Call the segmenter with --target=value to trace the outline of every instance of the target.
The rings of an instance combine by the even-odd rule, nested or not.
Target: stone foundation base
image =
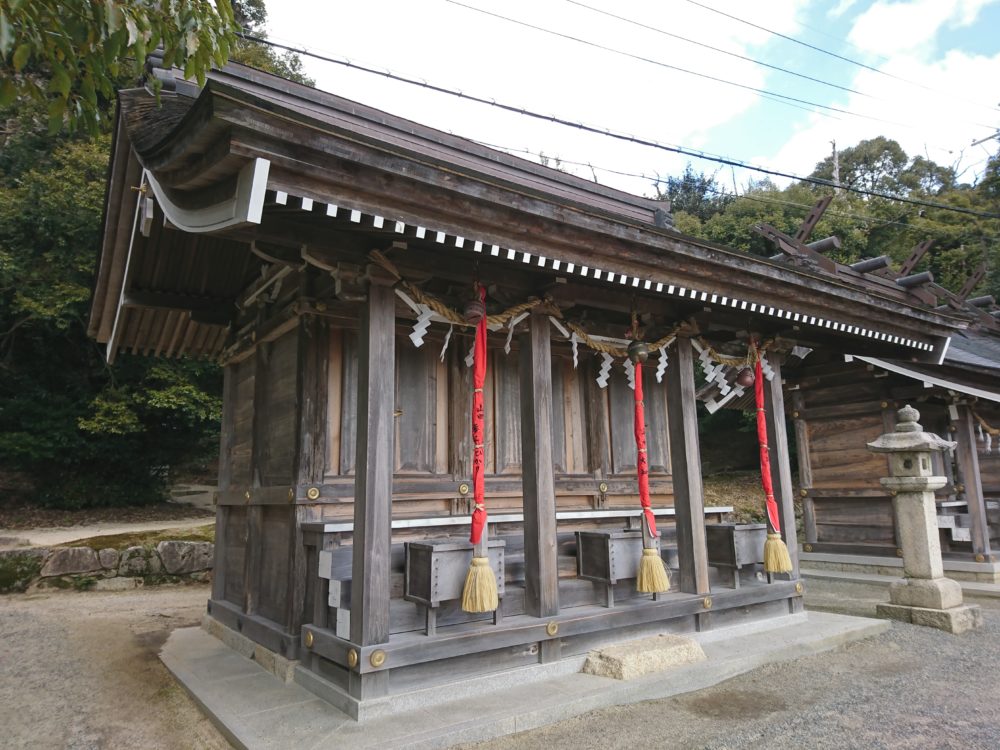
[[[962,605],[946,609],[935,609],[885,603],[877,605],[876,612],[877,616],[884,619],[890,619],[938,629],[954,634],[958,634],[980,628],[983,623],[980,606],[974,605]]]
[[[651,637],[608,646],[590,653],[582,669],[584,673],[621,680],[627,680],[674,667],[705,660],[706,655],[698,642],[690,638],[674,635],[662,634]]]
[[[243,635],[227,627],[211,616],[205,613],[202,620],[202,628],[207,632],[221,641],[227,646],[241,655],[253,660],[266,670],[287,683],[292,682],[298,661],[288,659],[264,647]]]

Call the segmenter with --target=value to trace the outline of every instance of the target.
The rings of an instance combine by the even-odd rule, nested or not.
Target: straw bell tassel
[[[788,549],[780,534],[781,528],[777,504],[774,498],[771,473],[764,401],[762,367],[760,353],[755,347],[754,386],[762,484],[765,497],[768,531],[764,547],[764,568],[766,573],[790,573],[793,569]]]
[[[639,593],[662,593],[668,591],[670,586],[669,576],[656,544],[657,532],[649,498],[648,477],[648,463],[646,445],[642,381],[642,362],[649,356],[645,345],[638,347],[629,345],[629,353],[635,367],[634,390],[635,409],[634,428],[637,450],[637,473],[639,497],[643,512],[643,551],[639,562],[636,585]]]
[[[477,295],[480,303],[474,312],[479,314],[476,324],[473,371],[473,397],[472,420],[473,455],[473,495],[475,504],[471,522],[470,542],[474,545],[473,556],[466,579],[462,597],[462,609],[467,612],[476,613],[495,611],[499,605],[498,589],[495,575],[489,564],[486,530],[487,513],[484,498],[484,419],[483,390],[486,372],[486,343],[487,319],[485,313],[485,288],[477,285]],[[467,306],[467,313],[473,306]]]

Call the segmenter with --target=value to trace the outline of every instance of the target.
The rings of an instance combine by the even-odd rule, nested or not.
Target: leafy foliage
[[[982,261],[988,263],[988,277],[978,292],[1000,296],[1000,220],[982,218],[935,208],[915,206],[841,190],[835,191],[833,202],[813,232],[813,240],[835,235],[842,241],[842,249],[826,253],[842,263],[887,254],[897,268],[916,245],[926,239],[934,239],[934,247],[916,270],[930,270],[941,285],[957,291]],[[689,166],[682,178],[668,178],[666,191],[674,201],[675,223],[680,231],[763,256],[774,255],[776,248],[752,230],[755,225],[765,223],[793,235],[808,210],[821,197],[834,189],[802,182],[780,189],[767,179],[749,184],[740,197],[728,196],[713,178],[694,174]],[[952,167],[937,164],[921,156],[910,158],[896,141],[879,136],[841,151],[839,162],[841,184],[889,194],[922,199],[986,213],[1000,213],[1000,154],[991,160],[983,178],[975,185],[960,183]],[[819,162],[811,176],[833,180],[832,156]]]
[[[231,59],[246,65],[276,74],[285,78],[310,86],[315,86],[315,81],[304,74],[301,58],[290,51],[280,55],[274,48],[262,43],[240,38],[237,38],[230,52]],[[263,0],[234,0],[233,5],[234,15],[244,34],[257,37],[266,38],[266,28],[267,12]]]
[[[0,107],[20,98],[44,104],[47,111],[49,133],[57,133],[66,123],[71,131],[81,126],[96,134],[107,114],[107,104],[114,99],[115,83],[130,65],[136,73],[145,61],[147,52],[162,45],[165,65],[177,65],[201,83],[209,67],[227,62],[237,29],[229,0],[149,0],[145,2],[73,0],[2,0],[0,10]]]

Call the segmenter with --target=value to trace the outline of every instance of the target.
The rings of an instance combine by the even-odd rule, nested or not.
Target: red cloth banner
[[[764,405],[764,380],[759,352],[755,364],[754,377],[754,384],[757,424],[757,433],[759,445],[762,486],[765,496],[767,517],[772,531],[780,533],[781,529],[778,508],[774,498],[770,464],[766,417]]]
[[[649,496],[649,476],[646,443],[646,436],[642,380],[642,362],[636,362],[634,366],[634,396],[635,404],[634,431],[637,450],[637,473],[639,498],[650,534],[655,538],[659,536],[656,527]]]
[[[472,426],[473,457],[472,478],[473,486],[474,510],[472,516],[470,542],[476,544],[480,542],[487,519],[487,512],[484,502],[485,440],[483,391],[487,365],[487,320],[485,311],[476,328],[474,348]],[[480,300],[485,304],[486,291],[484,287],[479,287]]]

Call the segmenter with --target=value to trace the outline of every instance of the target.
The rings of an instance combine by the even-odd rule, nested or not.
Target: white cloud
[[[839,18],[849,11],[852,7],[856,5],[858,0],[840,0],[837,6],[829,11],[829,15],[834,18]]]
[[[841,149],[863,140],[882,135],[898,140],[909,156],[924,155],[941,164],[962,166],[980,160],[983,155],[979,149],[968,149],[971,142],[988,134],[998,121],[997,112],[975,103],[984,101],[983,81],[1000,80],[1000,53],[986,57],[952,50],[940,59],[927,61],[912,57],[898,56],[882,67],[884,71],[921,84],[916,86],[867,70],[859,71],[852,86],[878,99],[852,95],[843,106],[846,110],[865,113],[889,122],[881,122],[845,117],[837,121],[813,115],[807,126],[792,137],[766,162],[803,174],[808,173],[820,159],[830,152],[829,141],[835,139]]]
[[[757,94],[522,27],[445,2],[393,2],[387,0],[345,4],[284,0],[268,7],[271,38],[293,42],[445,86],[533,110],[669,143],[706,148],[708,131],[747,112],[759,99]],[[465,137],[638,173],[657,167],[679,172],[686,159],[539,122],[324,63],[305,60],[306,68],[322,89]],[[462,0],[474,6],[644,57],[760,88],[766,87],[766,69],[565,3],[541,3],[536,0]],[[639,0],[580,0],[591,6],[743,55],[768,42],[770,35],[687,3],[650,3]],[[783,33],[795,33],[801,13],[810,0],[786,0],[755,5],[751,15],[739,0],[712,0],[712,6]],[[649,182],[600,174],[601,181],[638,192],[649,192]],[[589,179],[589,168],[576,170]]]
[[[860,49],[886,56],[904,53],[917,54],[923,52],[922,57],[927,58],[934,49],[933,42],[939,31],[946,26],[960,27],[972,24],[983,7],[997,0],[898,0],[894,2],[887,0],[879,0],[857,18],[848,38],[850,42]]]

